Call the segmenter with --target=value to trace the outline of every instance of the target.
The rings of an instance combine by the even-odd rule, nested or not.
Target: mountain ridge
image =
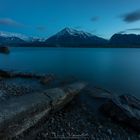
[[[103,38],[84,31],[80,31],[75,29],[66,27],[55,34],[46,39],[47,38],[41,38],[29,37],[21,34],[15,33],[6,32],[0,31],[0,44],[12,45],[21,46],[35,46],[40,47],[38,46],[49,47],[113,47],[111,48],[116,47],[140,47],[140,35],[132,34],[123,34],[117,33],[113,35],[112,36],[109,40]]]
[[[117,34],[119,33],[115,34],[110,38],[110,44],[117,45],[140,45],[140,35],[134,34]]]

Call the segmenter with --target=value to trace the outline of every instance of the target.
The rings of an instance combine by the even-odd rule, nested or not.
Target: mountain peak
[[[65,27],[67,28],[62,29],[61,31],[56,34],[59,35],[61,36],[62,35],[72,35],[76,33],[77,31],[71,28]]]
[[[68,32],[75,30],[74,29],[67,27],[66,27],[62,30]]]
[[[49,45],[50,42],[51,46],[53,44],[55,46],[78,46],[82,45],[87,46],[88,44],[88,46],[92,45],[90,46],[101,44],[106,44],[107,42],[108,41],[104,39],[91,34],[91,33],[86,32],[77,30],[75,29],[66,27],[66,28],[63,29],[57,33],[46,40],[46,41]]]
[[[62,36],[68,35],[75,36],[82,36],[86,38],[87,37],[95,36],[90,33],[82,31],[77,30],[72,28],[67,27],[63,29],[55,35],[59,36],[57,37]]]

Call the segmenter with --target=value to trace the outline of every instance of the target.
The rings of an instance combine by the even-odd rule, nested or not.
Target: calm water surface
[[[66,48],[11,48],[11,54],[7,55],[0,54],[0,69],[4,69],[22,71],[28,72],[49,73],[53,73],[61,77],[70,76],[74,76],[82,80],[85,80],[97,86],[108,89],[117,94],[128,93],[132,94],[140,98],[140,49],[123,49],[115,48],[117,49],[103,48],[98,49],[94,48],[88,48],[83,49],[77,48],[78,49]]]

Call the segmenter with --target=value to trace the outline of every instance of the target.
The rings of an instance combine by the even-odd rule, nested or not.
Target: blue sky
[[[79,30],[83,30],[105,38],[110,38],[112,34],[119,32],[127,32],[140,34],[140,0],[0,0],[0,30],[3,31],[13,32],[20,33],[31,36],[48,37],[52,35],[62,29],[66,27],[70,27],[75,28]]]

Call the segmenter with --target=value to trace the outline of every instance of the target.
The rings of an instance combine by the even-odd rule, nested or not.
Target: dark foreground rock
[[[11,74],[9,72],[2,70],[0,70],[0,78],[7,78],[11,77]]]
[[[5,46],[1,45],[0,46],[0,53],[9,54],[10,52],[9,48]]]
[[[139,132],[140,132],[140,100],[133,96],[129,95],[121,95],[123,96],[116,97],[110,100],[106,103],[101,106],[101,108],[100,108],[103,113],[108,116],[117,121],[126,125],[128,125]]]
[[[40,79],[40,83],[44,85],[48,85],[47,84],[54,81],[55,80],[55,76],[52,74],[48,75],[50,76],[45,76]]]
[[[0,69],[0,78],[23,78],[32,79],[36,79],[40,80],[40,83],[44,84],[48,84],[49,82],[54,80],[55,79],[53,74],[36,74],[32,73],[20,72],[11,71],[3,70]]]
[[[82,83],[78,82],[80,83],[76,83],[59,88],[50,89],[39,92],[27,94],[20,96],[14,96],[5,100],[1,100],[0,105],[0,139],[11,138],[18,135],[22,133],[26,130],[33,126],[41,119],[45,116],[47,116],[50,112],[51,111],[55,111],[60,109],[74,98],[74,96],[78,94],[78,92],[84,88],[86,84]],[[3,94],[1,90],[0,96],[3,97]]]
[[[134,131],[128,128],[123,127],[119,124],[115,123],[110,119],[104,118],[100,118],[95,112],[91,105],[96,100],[92,100],[87,91],[86,93],[84,88],[84,90],[79,94],[68,104],[62,109],[54,113],[51,113],[49,117],[44,117],[44,119],[38,123],[33,127],[27,131],[15,138],[17,140],[49,140],[58,139],[66,140],[64,139],[72,140],[70,139],[87,140],[138,140],[140,139],[139,134],[138,134]],[[90,98],[91,100],[88,99]]]

